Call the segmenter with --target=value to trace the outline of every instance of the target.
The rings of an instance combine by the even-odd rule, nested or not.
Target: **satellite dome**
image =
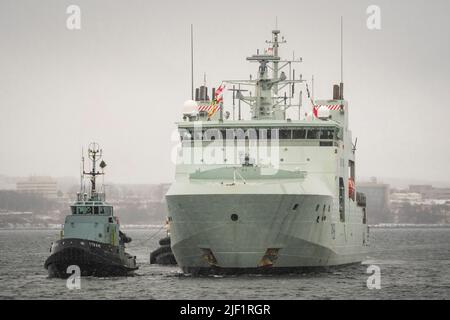
[[[183,107],[183,114],[189,114],[193,112],[193,111],[197,111],[197,109],[198,105],[196,101],[190,100],[188,100],[184,102]]]
[[[318,118],[323,119],[328,119],[330,115],[330,112],[328,107],[323,105],[319,107],[317,113]]]

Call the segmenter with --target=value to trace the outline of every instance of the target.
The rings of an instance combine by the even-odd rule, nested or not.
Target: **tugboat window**
[[[99,207],[94,207],[94,214],[97,214],[98,216],[99,212]]]

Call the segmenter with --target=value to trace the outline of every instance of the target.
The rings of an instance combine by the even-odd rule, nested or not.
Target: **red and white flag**
[[[223,84],[222,84],[216,89],[215,94],[214,100],[217,102],[219,102],[223,100],[223,90],[225,89],[225,85]]]
[[[200,105],[198,107],[198,111],[205,111],[208,113],[208,117],[211,117],[216,111],[220,109],[220,103],[223,99],[223,92],[225,88],[225,84],[221,84],[216,90],[213,99],[210,104]]]

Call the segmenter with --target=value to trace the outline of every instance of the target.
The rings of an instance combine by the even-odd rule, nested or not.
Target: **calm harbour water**
[[[260,276],[256,275],[195,277],[182,275],[177,267],[156,266],[149,264],[149,252],[157,246],[157,240],[164,235],[145,241],[159,229],[137,230],[124,230],[133,238],[133,242],[129,245],[128,252],[136,255],[140,268],[135,277],[104,278],[82,277],[80,290],[67,290],[65,279],[48,279],[43,264],[49,253],[49,244],[59,236],[59,230],[0,230],[0,299],[450,299],[450,229],[416,228],[405,229],[371,229],[371,252],[363,264],[317,272],[311,272],[294,275]],[[365,272],[371,263],[381,268],[381,290],[369,290],[365,284],[369,275]]]

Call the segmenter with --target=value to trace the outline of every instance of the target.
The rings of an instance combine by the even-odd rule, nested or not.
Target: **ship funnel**
[[[333,88],[333,100],[339,100],[340,98],[340,86],[338,85],[334,85]]]
[[[199,90],[200,92],[200,98],[199,96],[200,101],[205,101],[209,100],[207,98],[208,93],[207,92],[208,90],[206,86],[200,86]]]
[[[200,90],[201,89],[197,88],[195,90],[195,101],[199,101],[200,99]]]

